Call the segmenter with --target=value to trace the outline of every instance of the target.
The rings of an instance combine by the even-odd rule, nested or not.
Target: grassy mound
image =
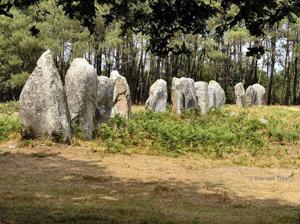
[[[227,106],[219,110],[214,111],[204,116],[194,111],[188,111],[180,116],[175,115],[170,112],[162,113],[157,113],[147,112],[139,107],[134,107],[134,113],[131,119],[127,120],[120,117],[116,117],[110,120],[108,124],[103,124],[96,132],[96,137],[92,144],[104,148],[109,152],[138,152],[156,154],[164,154],[170,156],[174,156],[189,153],[196,153],[205,156],[221,158],[225,155],[246,153],[252,156],[264,155],[271,149],[280,145],[298,145],[300,142],[300,107],[283,107],[279,106],[265,107],[256,107],[244,109],[237,108],[236,106]],[[15,138],[19,131],[19,123],[17,113],[18,107],[18,103],[14,102],[4,104],[0,104],[0,141],[8,140],[11,138]],[[74,138],[74,144],[76,145],[78,138]]]
[[[162,151],[169,154],[181,154],[187,152],[195,152],[203,154],[214,154],[218,157],[222,157],[226,153],[238,153],[245,150],[254,156],[267,150],[275,144],[298,144],[300,139],[300,109],[283,107],[264,107],[245,109],[239,109],[234,106],[228,106],[223,109],[212,112],[204,116],[190,110],[179,117],[169,112],[165,113],[156,113],[141,111],[134,114],[132,119],[128,120],[118,117],[111,120],[108,124],[104,124],[98,131],[99,141],[104,143],[109,151],[121,151],[127,148],[134,148],[147,151],[151,150]]]

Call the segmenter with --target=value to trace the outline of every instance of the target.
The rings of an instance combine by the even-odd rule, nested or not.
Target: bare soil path
[[[278,169],[234,166],[225,164],[221,162],[186,157],[176,158],[132,154],[125,155],[94,152],[88,148],[58,145],[54,146],[41,146],[19,148],[15,141],[0,145],[0,223],[145,223],[267,223],[285,223],[298,224],[300,220],[300,170],[294,169]]]

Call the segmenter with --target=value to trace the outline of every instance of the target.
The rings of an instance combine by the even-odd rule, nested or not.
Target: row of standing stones
[[[119,75],[117,71],[112,72],[110,78],[103,76],[98,77],[95,69],[86,60],[81,58],[75,59],[71,64],[65,78],[65,87],[63,84],[54,62],[51,51],[47,51],[38,59],[36,67],[26,83],[21,93],[19,101],[20,105],[19,115],[21,127],[21,134],[23,139],[33,139],[43,137],[48,137],[56,142],[67,143],[71,144],[72,134],[72,124],[76,125],[85,139],[92,139],[94,130],[102,123],[107,121],[113,116],[119,114],[125,117],[129,117],[131,113],[131,104],[129,87],[125,78]]]
[[[72,124],[76,126],[80,131],[85,139],[92,139],[94,130],[102,124],[106,122],[112,117],[118,115],[128,118],[131,116],[131,108],[132,106],[129,87],[126,79],[116,71],[111,72],[110,78],[103,76],[98,76],[96,70],[86,60],[81,58],[75,59],[71,64],[65,78],[65,87],[56,68],[50,49],[39,58],[37,65],[24,87],[20,96],[20,109],[19,113],[22,138],[27,139],[33,139],[43,137],[48,137],[54,141],[71,144],[72,134]],[[199,109],[203,115],[212,109],[222,107],[225,103],[226,99],[224,91],[216,81],[204,82],[194,82],[194,80],[189,78],[173,78],[171,96],[173,107],[173,111],[178,114],[187,109]],[[167,82],[159,78],[150,88],[149,97],[145,105],[147,109],[156,112],[166,112],[168,96]],[[251,86],[245,91],[242,82],[235,86],[236,101],[237,105],[242,106],[259,105],[264,104],[264,98],[265,92],[264,87],[258,84]]]
[[[226,103],[226,95],[219,83],[213,80],[208,83],[203,81],[195,82],[192,78],[173,78],[172,84],[171,97],[173,108],[173,112],[180,114],[187,109],[195,109],[200,110],[203,115],[214,109],[221,108]],[[245,92],[243,83],[239,83],[234,87],[235,91],[236,103],[239,107],[247,107],[255,105],[264,105],[266,92],[264,87],[259,84],[254,84],[253,86],[249,86]],[[166,111],[167,99],[168,98],[167,91],[167,83],[165,80],[159,79],[150,87],[149,97],[146,103],[146,108],[156,112],[162,112]]]
[[[266,92],[265,88],[261,85],[259,84],[255,84],[251,86],[250,86],[245,90],[243,83],[239,83],[235,85],[234,89],[236,101],[236,105],[240,107],[247,107],[255,105],[265,105],[266,103]]]

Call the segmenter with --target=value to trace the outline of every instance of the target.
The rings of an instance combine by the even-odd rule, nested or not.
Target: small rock
[[[268,124],[268,120],[264,118],[259,118],[260,123],[264,124]]]

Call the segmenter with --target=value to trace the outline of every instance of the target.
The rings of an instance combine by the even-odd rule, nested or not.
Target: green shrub
[[[221,157],[226,153],[232,153],[243,150],[247,150],[254,155],[259,151],[263,151],[268,149],[267,134],[266,135],[267,124],[264,124],[257,119],[250,116],[248,112],[244,112],[234,115],[228,110],[224,109],[222,110],[217,110],[207,115],[202,116],[192,111],[188,111],[180,116],[177,116],[169,112],[165,113],[140,112],[133,115],[132,119],[128,120],[118,117],[112,119],[109,123],[102,126],[98,132],[98,136],[103,140],[110,151],[115,148],[116,151],[131,147],[136,147],[153,150],[158,150],[167,153],[183,154],[190,151],[201,153],[214,153],[217,157]],[[282,138],[288,141],[293,138],[289,135]],[[277,137],[277,141],[282,140]]]
[[[95,133],[99,145],[104,145],[109,152],[119,152],[127,149],[172,155],[184,154],[188,152],[195,152],[204,155],[213,155],[217,157],[223,157],[225,154],[238,153],[245,151],[255,156],[268,150],[275,144],[298,144],[300,140],[300,110],[277,107],[253,108],[240,110],[235,107],[227,106],[220,110],[216,110],[206,115],[201,115],[195,111],[191,110],[185,112],[179,116],[175,115],[169,111],[165,113],[154,113],[147,111],[143,111],[133,114],[132,118],[128,120],[118,116],[110,120],[107,124],[103,124]],[[19,130],[19,123],[16,112],[18,109],[18,102],[8,102],[10,103],[0,104],[0,141],[6,140],[13,133]],[[72,125],[74,136],[81,138],[81,132],[75,124]]]
[[[1,115],[0,116],[0,141],[7,140],[10,134],[19,130],[19,121],[17,116]]]
[[[268,128],[268,134],[269,138],[273,141],[275,141],[281,144],[284,144],[284,142],[292,143],[296,143],[300,138],[299,123],[293,123],[287,124],[281,120],[276,119],[272,118],[269,123]]]

